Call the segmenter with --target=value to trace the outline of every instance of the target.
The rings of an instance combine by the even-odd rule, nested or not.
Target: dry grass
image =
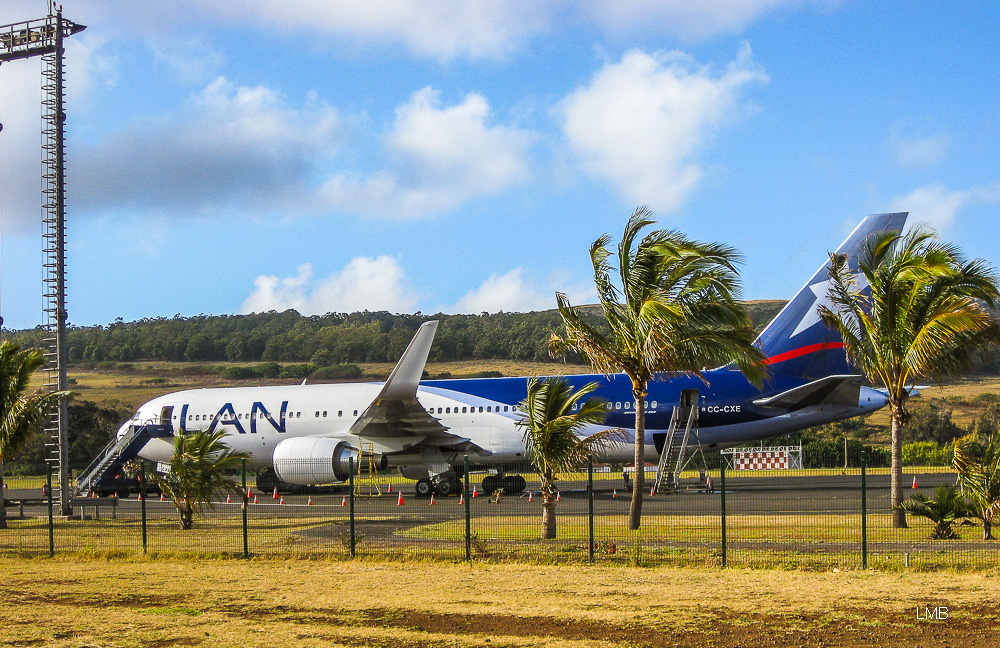
[[[4,614],[0,616],[0,645],[69,647],[112,646],[391,646],[643,646],[868,645],[981,646],[995,642],[1000,580],[987,574],[819,573],[508,565],[412,564],[370,562],[179,560],[0,560],[0,573],[4,574]],[[918,621],[917,610],[939,606],[948,606],[948,621]]]

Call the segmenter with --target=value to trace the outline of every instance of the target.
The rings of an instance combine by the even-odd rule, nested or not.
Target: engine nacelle
[[[273,463],[275,472],[282,481],[298,485],[316,485],[343,482],[349,479],[350,461],[353,457],[355,469],[359,466],[359,450],[343,440],[321,437],[297,437],[283,440],[276,445],[273,454]]]

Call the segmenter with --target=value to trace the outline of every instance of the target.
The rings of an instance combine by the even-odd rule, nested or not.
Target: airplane
[[[417,495],[443,497],[460,491],[465,454],[473,470],[497,471],[482,481],[484,491],[524,492],[525,478],[504,471],[531,470],[518,421],[518,405],[526,396],[527,378],[421,380],[438,322],[429,321],[422,324],[385,383],[312,384],[185,390],[157,397],[142,405],[117,433],[117,445],[149,461],[168,462],[174,450],[174,436],[201,429],[224,429],[227,447],[248,453],[248,466],[263,472],[257,487],[270,489],[270,484],[317,485],[344,483],[350,466],[374,462],[380,472],[394,467],[406,478],[416,480]],[[821,324],[817,306],[827,303],[829,259],[760,334],[755,343],[765,354],[771,373],[763,388],[756,388],[732,365],[704,371],[702,376],[680,376],[651,381],[647,391],[646,461],[658,461],[674,409],[685,398],[698,407],[698,445],[705,451],[737,446],[868,413],[887,405],[884,393],[861,384],[861,377],[852,373],[838,332]],[[600,385],[593,394],[606,400],[609,410],[605,424],[583,433],[612,428],[624,429],[629,442],[604,453],[601,462],[633,463],[634,415],[630,380],[624,375],[565,375],[575,389],[593,381]],[[856,254],[862,240],[876,231],[903,229],[907,212],[868,215],[836,251],[848,255],[856,271]]]

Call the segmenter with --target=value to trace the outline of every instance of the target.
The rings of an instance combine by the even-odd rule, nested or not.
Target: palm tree
[[[585,436],[578,435],[586,426],[603,424],[607,414],[607,402],[598,398],[589,398],[581,404],[582,399],[597,388],[597,382],[590,382],[574,392],[566,378],[555,378],[540,380],[531,377],[528,381],[527,397],[518,408],[526,414],[516,424],[523,429],[527,453],[540,477],[543,513],[541,531],[541,539],[556,539],[556,514],[557,489],[555,485],[560,473],[581,465],[588,456],[601,451],[623,439],[622,430],[604,430]]]
[[[635,405],[635,476],[628,526],[634,530],[640,527],[644,485],[645,441],[645,408],[648,384],[655,377],[683,374],[700,375],[704,367],[733,362],[758,385],[764,377],[763,355],[753,344],[755,336],[750,318],[738,301],[738,253],[727,245],[691,241],[677,231],[655,230],[638,241],[642,229],[653,223],[651,210],[642,205],[631,215],[618,248],[618,286],[613,279],[609,235],[603,235],[592,244],[590,251],[598,297],[607,325],[607,333],[587,323],[562,293],[555,294],[566,332],[565,336],[553,335],[549,350],[556,355],[571,349],[585,354],[596,371],[609,375],[622,371],[630,378]]]
[[[968,515],[981,520],[983,524],[983,540],[993,540],[992,525],[1000,519],[1000,450],[997,446],[995,437],[990,436],[979,453],[974,452],[969,442],[956,442],[953,464],[958,471],[961,490],[969,501]]]
[[[245,453],[228,449],[222,439],[226,432],[220,429],[213,432],[202,430],[176,436],[173,455],[168,463],[170,469],[166,474],[152,473],[152,478],[177,509],[180,520],[180,528],[184,530],[192,528],[194,511],[200,512],[204,507],[213,508],[213,500],[221,494],[235,494],[246,503],[246,494],[236,480],[230,475],[240,468],[242,460],[249,456]]]
[[[70,392],[26,393],[31,375],[45,364],[44,356],[39,349],[20,350],[19,345],[5,340],[0,345],[0,528],[7,528],[6,513],[2,501],[4,489],[3,474],[3,465],[13,460],[23,448],[32,434],[40,429],[46,418],[47,409],[61,399],[70,397]]]
[[[1000,297],[996,274],[986,262],[978,259],[966,262],[955,247],[939,241],[934,231],[921,225],[904,234],[889,231],[872,234],[861,246],[858,256],[858,275],[853,274],[845,255],[831,254],[829,299],[832,305],[819,308],[824,323],[840,331],[849,360],[871,381],[886,389],[891,420],[891,502],[894,527],[901,528],[907,526],[902,501],[902,431],[910,417],[906,404],[916,381],[926,378],[937,380],[957,374],[1000,345],[1000,325],[984,306],[994,307]]]
[[[936,497],[931,499],[920,493],[914,495],[908,500],[900,504],[901,509],[926,518],[936,524],[930,535],[931,539],[954,539],[958,537],[953,526],[956,521],[968,515],[968,510],[964,499],[957,489],[952,485],[939,485],[936,490]]]

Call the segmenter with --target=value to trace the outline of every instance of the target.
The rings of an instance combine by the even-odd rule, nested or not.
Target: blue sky
[[[860,2],[845,0],[656,1],[652,0],[449,0],[128,2],[67,0],[63,15],[89,27],[67,41],[68,309],[71,323],[83,325],[161,316],[234,313],[291,308],[307,314],[363,310],[442,312],[520,311],[552,308],[556,289],[578,303],[594,300],[588,245],[606,231],[617,238],[634,207],[648,203],[662,226],[733,245],[745,255],[742,273],[746,298],[790,298],[865,213],[910,210],[912,219],[931,223],[969,255],[1000,262],[997,215],[1000,204],[1000,12],[993,3]],[[39,71],[38,59],[0,65],[0,311],[9,329],[41,323]],[[46,2],[13,0],[0,4],[0,24],[44,16]]]

